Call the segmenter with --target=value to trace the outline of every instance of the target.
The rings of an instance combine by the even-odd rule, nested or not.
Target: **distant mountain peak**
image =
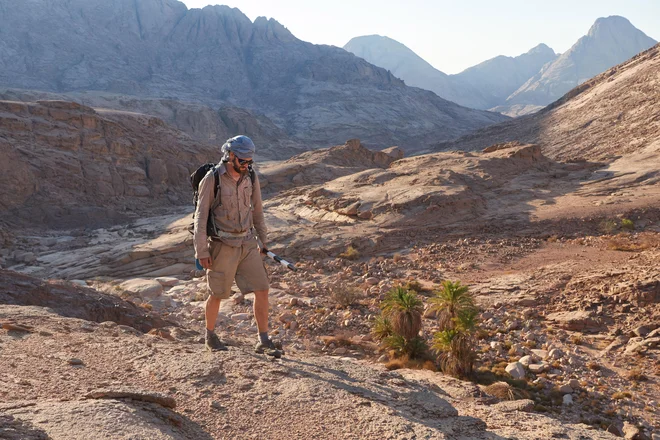
[[[629,20],[621,16],[611,16],[607,17],[602,17],[597,19],[588,31],[587,37],[598,38],[603,34],[608,35],[612,33],[637,33],[642,32],[634,26]]]
[[[619,16],[599,17],[591,27],[586,35],[582,37],[568,50],[562,54],[551,64],[547,66],[507,98],[508,106],[528,105],[537,109],[558,99],[572,88],[613,66],[619,64],[658,43],[638,29],[626,18]]]
[[[546,54],[556,55],[555,51],[544,43],[539,44],[528,51],[527,54]]]

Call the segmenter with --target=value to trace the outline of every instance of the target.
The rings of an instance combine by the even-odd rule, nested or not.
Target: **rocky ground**
[[[605,431],[630,438],[650,438],[660,427],[658,348],[660,229],[652,211],[638,221],[643,231],[590,234],[577,231],[560,236],[472,236],[407,247],[394,254],[298,260],[296,274],[280,266],[271,265],[273,332],[287,347],[286,359],[273,363],[250,352],[256,330],[251,314],[252,297],[238,294],[223,304],[217,327],[232,345],[228,354],[204,354],[201,335],[206,288],[202,273],[192,271],[176,276],[152,276],[122,281],[107,276],[53,284],[58,289],[89,292],[82,284],[170,321],[163,331],[139,332],[142,317],[117,325],[117,319],[89,312],[74,314],[73,310],[89,308],[73,302],[54,310],[41,296],[15,295],[1,309],[4,330],[0,349],[5,423],[1,432],[12,438],[90,438],[89,433],[107,429],[111,438],[207,438],[272,438],[289,424],[295,439],[321,432],[328,438],[578,438],[608,438]],[[460,382],[428,370],[387,371],[388,354],[382,351],[370,336],[370,323],[385,292],[395,284],[408,284],[427,298],[442,279],[460,280],[470,285],[482,307],[478,370],[514,384],[516,416],[511,415],[513,403],[486,394],[483,385]],[[4,276],[18,279],[3,291],[43,292],[39,282],[5,272]],[[79,437],[66,437],[70,421],[78,414],[96,415],[94,424],[79,428]],[[121,415],[127,422],[146,419],[139,431],[110,421]],[[423,333],[429,339],[435,329],[433,317],[425,317]],[[13,237],[14,242],[33,243],[35,237]],[[57,239],[48,239],[43,248],[57,248]],[[88,236],[113,235],[107,229]],[[34,265],[49,258],[35,255]]]
[[[236,294],[222,305],[217,328],[231,345],[228,353],[207,354],[201,345],[206,287],[204,275],[193,267],[189,207],[102,229],[45,230],[2,228],[0,258],[2,286],[0,293],[0,379],[3,404],[0,435],[12,438],[89,438],[102,431],[107,438],[279,438],[284,430],[295,438],[485,438],[657,438],[660,434],[658,346],[660,327],[660,195],[646,160],[637,168],[628,156],[614,162],[603,179],[603,164],[550,162],[534,146],[510,144],[482,153],[443,153],[389,163],[396,151],[369,154],[356,142],[264,168],[268,213],[274,249],[296,262],[297,273],[271,263],[271,332],[285,344],[287,357],[273,363],[251,352],[257,329],[251,313],[253,296]],[[431,363],[422,370],[400,368],[369,333],[383,295],[396,284],[411,287],[427,302],[441,281],[448,279],[468,284],[482,308],[475,382],[463,382],[441,375]],[[425,313],[422,334],[429,341],[437,327],[432,313]],[[346,154],[361,158],[342,163]]]

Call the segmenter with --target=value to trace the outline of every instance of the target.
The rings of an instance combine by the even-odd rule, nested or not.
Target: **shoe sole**
[[[260,354],[264,354],[268,356],[273,357],[278,359],[282,357],[283,353],[279,352],[275,353],[266,353],[265,351],[261,350],[255,350],[255,353]]]

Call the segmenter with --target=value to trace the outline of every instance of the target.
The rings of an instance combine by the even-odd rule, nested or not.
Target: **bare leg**
[[[253,305],[254,315],[257,322],[258,331],[261,333],[268,332],[268,317],[269,309],[268,294],[268,290],[264,290],[262,291],[255,291],[255,300]],[[216,313],[217,315],[217,308]],[[208,311],[207,314],[208,317]]]
[[[214,329],[220,306],[221,300],[210,295],[206,301],[205,308],[206,329],[213,331]]]

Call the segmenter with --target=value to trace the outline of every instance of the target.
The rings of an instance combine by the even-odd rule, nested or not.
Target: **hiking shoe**
[[[207,332],[205,340],[205,346],[208,350],[212,352],[217,351],[226,351],[228,350],[226,346],[218,337],[215,333],[211,332]]]
[[[265,344],[260,341],[255,345],[255,353],[262,353],[275,358],[280,358],[284,351],[280,350],[272,340],[273,339],[269,339]]]

